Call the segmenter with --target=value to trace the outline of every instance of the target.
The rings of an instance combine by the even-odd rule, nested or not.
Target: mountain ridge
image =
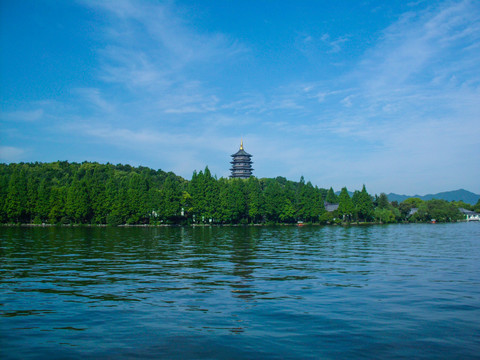
[[[408,198],[415,197],[424,200],[439,199],[449,201],[462,201],[469,204],[474,205],[477,203],[480,198],[480,195],[469,191],[464,189],[441,192],[435,194],[417,195],[410,196],[408,195],[403,195],[392,193],[387,194],[389,201],[396,201],[401,202]]]

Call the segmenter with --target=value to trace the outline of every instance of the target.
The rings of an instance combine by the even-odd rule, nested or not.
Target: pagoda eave
[[[247,179],[251,176],[253,171],[252,164],[253,163],[251,159],[252,155],[246,152],[243,147],[243,141],[242,141],[239,149],[236,154],[231,155],[232,159],[231,163],[232,167],[230,169],[231,173],[230,178],[236,178]]]

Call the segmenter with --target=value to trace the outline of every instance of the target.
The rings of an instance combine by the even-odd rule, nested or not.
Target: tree
[[[381,209],[386,209],[390,208],[390,203],[386,194],[385,193],[381,193],[379,197],[377,199],[377,207]]]
[[[391,223],[395,222],[395,215],[393,211],[386,208],[382,208],[378,207],[374,210],[374,217],[376,221],[383,223]]]
[[[265,216],[267,221],[274,222],[278,222],[280,213],[284,206],[286,197],[279,182],[272,179],[267,179],[264,193],[264,197],[265,203],[264,202]]]
[[[338,199],[332,187],[329,188],[325,201],[329,203],[334,204],[338,203]]]
[[[94,165],[93,169],[89,172],[87,182],[89,190],[91,203],[92,219],[91,221],[96,224],[106,224],[106,220],[108,213],[108,203],[106,191],[106,183],[108,179],[114,173],[110,167],[97,164],[91,164]]]
[[[194,171],[190,182],[188,187],[188,191],[192,198],[192,216],[196,216],[196,221],[199,221],[201,214],[203,214],[206,206],[205,202],[204,189],[204,176],[202,171],[198,172]]]
[[[339,195],[339,202],[338,213],[343,219],[344,220],[351,220],[354,212],[354,206],[352,201],[348,193],[347,187],[343,187],[340,194]]]
[[[176,222],[181,215],[181,211],[182,191],[178,182],[172,173],[172,175],[168,175],[161,191],[162,195],[162,204],[163,210],[162,214],[165,220],[169,221]]]
[[[90,201],[87,189],[85,182],[75,179],[72,184],[69,188],[67,193],[67,197],[65,207],[65,212],[67,216],[71,222],[80,223],[85,223],[89,220],[91,212],[90,205]]]
[[[400,217],[403,219],[408,220],[411,210],[415,208],[417,209],[425,202],[419,198],[409,198],[400,203],[398,209],[400,212]],[[417,218],[413,218],[411,219],[415,219]]]
[[[125,224],[129,216],[127,200],[127,187],[124,180],[119,176],[115,176],[110,178],[106,185],[106,191],[109,211],[106,218],[107,224],[112,225],[116,225]]]
[[[50,209],[48,217],[49,217],[49,222],[54,224],[62,221],[63,220],[67,220],[65,217],[65,209],[66,195],[66,191],[64,187],[58,187],[54,186],[56,187],[52,187],[50,194]]]
[[[84,162],[80,164],[61,161],[52,163],[0,164],[0,222],[32,222],[39,223],[48,221],[55,223],[134,224],[164,221],[177,224],[196,217],[196,221],[209,220],[229,223],[290,222],[297,220],[312,222],[323,221],[337,216],[338,212],[325,214],[324,198],[336,204],[338,200],[332,189],[316,188],[302,176],[298,182],[290,181],[283,177],[268,179],[259,179],[252,177],[246,180],[236,179],[218,179],[210,173],[208,167],[198,173],[194,172],[189,182],[172,173],[141,167]],[[346,196],[340,208],[346,215],[349,211]],[[351,200],[356,204],[360,193],[356,192]]]
[[[248,217],[247,208],[247,200],[245,192],[245,180],[236,178],[232,179],[221,179],[220,194],[220,208],[218,215],[222,222],[233,223],[246,222]]]
[[[50,207],[50,189],[47,185],[45,179],[42,179],[38,188],[38,193],[37,191],[38,196],[36,205],[35,209],[35,213],[38,217],[41,222],[45,222],[48,220]]]
[[[324,211],[324,203],[320,193],[316,187],[315,189],[309,180],[306,185],[302,187],[300,195],[304,209],[302,213],[302,218],[299,220],[305,220],[309,222],[318,222],[320,214]]]
[[[356,211],[360,220],[367,221],[369,221],[373,219],[373,215],[374,209],[372,198],[368,193],[366,190],[365,184],[364,186],[363,184],[362,191],[358,194],[356,206]]]
[[[294,216],[299,220],[305,220],[308,216],[308,209],[310,200],[308,194],[308,190],[305,184],[304,176],[301,176],[299,183],[296,184],[295,195],[295,199]],[[289,199],[286,203],[287,207],[293,204]],[[284,218],[280,220],[285,221]]]
[[[444,200],[433,199],[425,202],[419,206],[418,211],[411,217],[415,220],[420,221],[430,221],[434,219],[438,222],[451,222],[456,221],[462,219],[463,216],[455,205]]]
[[[208,166],[206,166],[204,171],[203,186],[204,210],[203,215],[207,219],[214,219],[218,215],[219,201],[219,192],[218,183],[217,179],[212,176]]]
[[[186,191],[182,191],[181,204],[184,218],[188,218],[192,208],[191,207],[192,198],[190,194]]]
[[[452,201],[451,203],[455,205],[458,208],[462,208],[467,210],[474,211],[474,206],[470,204],[466,203],[463,201]]]
[[[412,197],[412,198],[405,199],[402,203],[411,205],[412,207],[419,208],[420,206],[420,205],[424,204],[424,200],[421,199],[416,197]]]
[[[319,189],[315,186],[314,193],[313,208],[311,213],[312,221],[316,222],[319,221],[321,216],[326,213],[326,212],[324,204],[324,199],[321,190],[325,190],[323,189]]]
[[[473,210],[477,212],[480,212],[480,198],[475,205],[474,204]]]
[[[35,219],[36,219],[38,223],[39,218],[36,215],[36,205],[38,201],[38,177],[33,174],[31,174],[31,170],[29,171],[27,173],[27,202],[25,205],[26,209],[26,218],[25,216],[26,221],[30,222]]]
[[[16,168],[13,173],[10,179],[7,191],[6,202],[5,200],[4,209],[7,220],[17,223],[21,222],[25,222],[27,218],[27,211],[26,206],[28,197],[27,196],[27,190],[26,175],[24,170],[19,170]]]
[[[282,222],[290,223],[295,221],[295,209],[293,205],[289,199],[285,199],[285,201],[280,213],[279,217]]]
[[[257,223],[261,220],[263,200],[261,185],[258,179],[252,176],[247,180],[246,194],[247,192],[247,207],[248,215],[250,222]]]

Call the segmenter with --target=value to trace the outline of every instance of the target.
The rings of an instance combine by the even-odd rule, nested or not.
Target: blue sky
[[[230,155],[238,150],[241,137],[247,151],[253,155],[256,177],[284,176],[294,181],[302,177],[321,187],[360,189],[364,183],[370,193],[391,192],[411,194],[422,194],[463,188],[480,194],[480,5],[478,1],[154,1],[115,0],[103,1],[5,0],[1,2],[1,73],[0,162],[94,161],[138,165],[174,172],[190,180],[193,171],[208,167],[219,177],[229,175]]]

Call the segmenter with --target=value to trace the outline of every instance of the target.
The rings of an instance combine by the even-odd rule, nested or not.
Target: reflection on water
[[[300,359],[409,357],[422,358],[475,358],[480,352],[477,335],[480,331],[480,224],[402,225],[359,227],[249,227],[81,228],[0,228],[0,358],[79,358],[87,356],[97,358],[296,358]]]

